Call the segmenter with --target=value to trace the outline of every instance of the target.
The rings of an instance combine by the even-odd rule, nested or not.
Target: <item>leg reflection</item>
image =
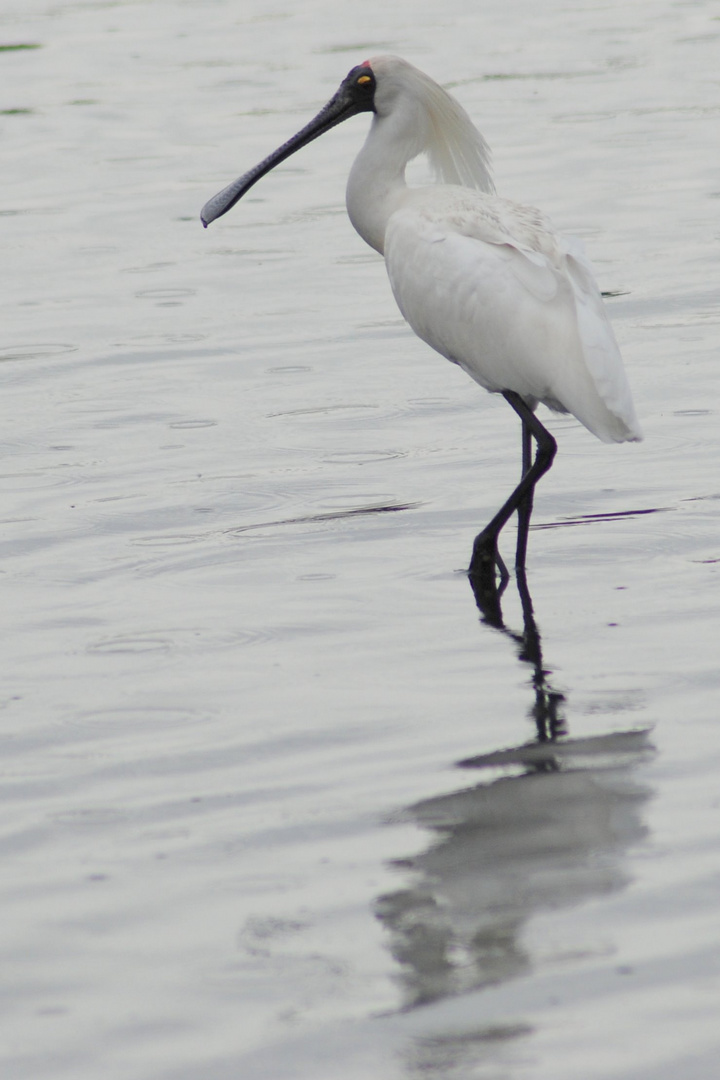
[[[566,696],[551,687],[548,681],[548,673],[543,664],[541,637],[537,625],[525,567],[517,565],[515,579],[523,615],[523,630],[521,634],[507,627],[503,617],[501,601],[508,580],[497,582],[495,573],[481,577],[470,574],[469,579],[475,600],[484,622],[505,634],[519,646],[518,655],[519,659],[533,668],[532,681],[535,693],[535,700],[532,712],[539,742],[552,742],[566,733],[565,721],[561,711]]]

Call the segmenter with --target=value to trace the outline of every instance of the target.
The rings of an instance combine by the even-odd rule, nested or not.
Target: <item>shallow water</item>
[[[719,18],[712,3],[472,3],[454,0],[419,21],[417,4],[234,3],[13,1],[0,14],[0,47],[0,66],[0,118],[5,164],[0,223],[5,261],[1,349],[3,512],[2,866],[3,1076],[14,1080],[347,1078],[483,1080],[706,1079],[716,1071],[720,983],[717,599],[720,509],[717,458],[719,308],[717,139]],[[343,207],[344,178],[368,124],[362,117],[335,130],[266,178],[240,206],[205,233],[197,220],[203,201],[302,126],[356,61],[397,51],[455,90],[492,145],[499,191],[539,205],[589,246],[622,346],[647,440],[639,446],[603,447],[571,419],[550,418],[561,452],[537,494],[528,579],[543,655],[530,655],[514,583],[503,598],[505,634],[482,621],[464,573],[474,536],[502,501],[519,467],[519,438],[514,415],[415,339],[396,312],[380,260],[353,234]],[[560,741],[538,744],[534,713],[538,668],[557,714]]]

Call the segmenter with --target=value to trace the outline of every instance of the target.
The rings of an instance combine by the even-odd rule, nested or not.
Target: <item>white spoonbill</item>
[[[603,442],[620,442],[642,438],[616,341],[591,269],[578,242],[558,236],[542,212],[494,195],[487,144],[459,103],[425,74],[397,56],[380,56],[353,68],[327,105],[303,129],[271,155],[207,202],[200,215],[205,226],[228,211],[260,178],[294,152],[344,120],[364,111],[373,114],[369,134],[351,169],[345,194],[350,220],[361,237],[384,257],[391,285],[400,310],[416,334],[490,392],[502,394],[522,420],[523,477],[506,502],[476,539],[469,573],[486,578],[496,565],[506,575],[497,547],[499,532],[516,509],[519,519],[516,566],[523,569],[535,483],[552,465],[557,443],[534,414],[540,401],[554,411],[572,414]],[[405,179],[406,164],[425,151],[441,183],[409,188]],[[531,461],[531,436],[538,446]]]

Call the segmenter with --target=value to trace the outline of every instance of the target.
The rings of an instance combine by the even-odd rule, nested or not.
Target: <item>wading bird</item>
[[[207,202],[200,216],[205,226],[228,211],[261,177],[300,148],[343,121],[363,111],[373,114],[369,134],[351,169],[346,194],[348,216],[360,236],[385,259],[392,290],[403,315],[417,335],[491,393],[501,393],[522,421],[522,479],[500,510],[475,539],[469,574],[487,581],[497,566],[505,581],[508,576],[497,548],[499,533],[514,511],[518,511],[517,568],[524,567],[535,483],[551,467],[557,443],[534,414],[539,402],[558,412],[573,414],[588,430],[606,443],[642,439],[616,341],[581,243],[557,235],[541,211],[495,196],[486,142],[458,102],[425,74],[399,57],[381,56],[354,67],[319,114],[279,149]],[[405,179],[406,164],[425,151],[440,183],[410,188]],[[532,461],[531,438],[538,448]]]

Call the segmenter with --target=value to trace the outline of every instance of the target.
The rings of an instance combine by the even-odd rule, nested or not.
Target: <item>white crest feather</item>
[[[427,75],[406,61],[394,56],[381,56],[373,59],[370,63],[379,80],[379,89],[385,81],[391,82],[400,77],[404,94],[411,94],[422,111],[426,122],[424,151],[437,178],[443,183],[473,188],[493,195],[495,189],[491,174],[491,155],[489,147],[465,110],[454,97]]]

